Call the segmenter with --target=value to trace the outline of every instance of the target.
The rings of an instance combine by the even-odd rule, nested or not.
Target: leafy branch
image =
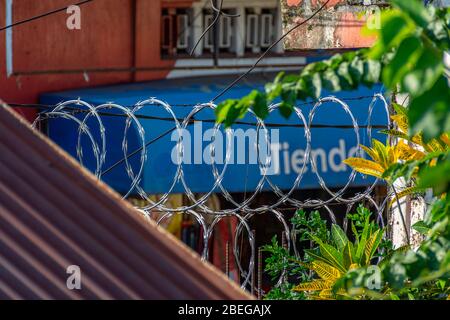
[[[450,46],[450,9],[437,9],[431,6],[425,8],[419,0],[391,0],[392,9],[383,11],[381,19],[383,27],[379,30],[364,30],[365,34],[376,35],[378,40],[372,48],[338,54],[327,60],[309,64],[298,74],[290,74],[280,73],[273,82],[266,85],[264,92],[255,90],[241,99],[230,99],[219,104],[216,110],[216,121],[229,127],[238,119],[243,118],[250,108],[261,119],[268,117],[268,104],[280,100],[279,111],[286,118],[290,116],[298,100],[319,99],[324,89],[333,92],[356,89],[360,84],[369,87],[381,82],[390,90],[408,94],[410,101],[408,117],[411,125],[411,133],[423,132],[424,139],[428,140],[450,130],[450,94],[443,61],[445,52]]]

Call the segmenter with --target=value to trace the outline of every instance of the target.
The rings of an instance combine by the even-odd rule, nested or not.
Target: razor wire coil
[[[102,179],[102,174],[110,170],[105,168],[107,157],[107,137],[108,133],[103,120],[106,111],[112,111],[125,118],[125,122],[121,146],[126,173],[131,182],[129,188],[123,197],[127,198],[136,192],[147,204],[136,208],[140,213],[149,218],[152,212],[160,212],[156,221],[158,225],[177,214],[183,213],[192,217],[198,224],[202,232],[202,259],[207,260],[209,256],[209,247],[214,228],[221,220],[233,217],[238,221],[234,236],[233,255],[239,274],[243,280],[240,285],[245,289],[251,282],[255,265],[256,240],[248,222],[256,215],[272,214],[280,224],[286,243],[287,251],[292,250],[297,258],[300,254],[296,244],[296,234],[283,212],[283,206],[290,205],[297,209],[325,209],[333,223],[337,223],[337,219],[331,207],[335,203],[347,206],[347,214],[358,201],[365,200],[375,208],[378,223],[384,226],[382,214],[387,205],[388,196],[381,203],[377,203],[372,194],[378,180],[369,185],[364,191],[348,198],[343,196],[354,181],[358,173],[352,170],[345,185],[337,191],[332,191],[318,171],[316,160],[311,155],[313,136],[311,129],[314,125],[314,119],[318,109],[326,103],[332,103],[341,107],[350,119],[357,143],[357,155],[362,155],[360,131],[360,127],[348,104],[334,95],[318,99],[306,115],[299,106],[294,108],[294,117],[304,131],[303,136],[306,147],[304,151],[303,164],[290,189],[285,192],[270,179],[267,170],[271,163],[271,155],[262,160],[259,140],[261,131],[266,144],[271,144],[271,138],[264,121],[260,119],[250,110],[249,115],[254,117],[258,141],[256,148],[258,165],[261,176],[251,195],[238,203],[222,183],[229,164],[232,153],[231,132],[229,128],[223,129],[221,124],[215,123],[209,149],[211,172],[214,178],[214,183],[208,192],[197,198],[186,180],[182,160],[176,164],[176,171],[169,187],[155,202],[140,184],[143,178],[144,167],[152,156],[152,151],[145,139],[145,130],[138,112],[144,108],[163,109],[169,116],[163,120],[174,122],[174,128],[168,131],[177,131],[178,137],[176,144],[176,153],[180,160],[184,155],[183,130],[196,121],[195,116],[203,110],[215,110],[218,106],[211,102],[194,105],[188,115],[180,120],[170,104],[154,97],[137,103],[131,107],[113,103],[107,103],[95,106],[81,99],[65,101],[49,109],[41,111],[32,125],[35,129],[45,120],[59,118],[73,122],[77,126],[76,155],[79,162],[83,164],[83,151],[82,136],[87,136],[95,159],[95,168],[93,172],[98,179]],[[329,195],[327,200],[318,199],[298,200],[293,195],[295,190],[300,189],[307,165],[311,166],[321,189]],[[389,105],[383,95],[375,93],[368,107],[366,134],[370,140],[373,135],[372,115],[376,104],[380,101],[386,114],[387,122],[386,129],[392,128]],[[137,130],[140,147],[133,154],[139,154],[139,162],[137,168],[133,168],[129,160],[128,133],[132,126]],[[222,170],[217,167],[216,156],[215,139],[220,130],[224,130],[227,138],[225,159]],[[184,193],[192,203],[178,207],[167,206],[169,197],[178,183],[183,187]],[[274,203],[252,207],[255,199],[262,191],[266,183],[278,198]],[[249,265],[245,268],[241,262],[242,253],[238,247],[239,239],[245,231],[250,249]],[[216,193],[221,193],[232,208],[218,210],[208,206],[207,201]],[[268,107],[269,114],[277,110],[281,104],[273,104]],[[277,285],[281,284],[286,275],[284,271],[277,281]],[[345,216],[342,223],[344,230],[348,229],[348,221]],[[95,128],[89,125],[94,120]]]

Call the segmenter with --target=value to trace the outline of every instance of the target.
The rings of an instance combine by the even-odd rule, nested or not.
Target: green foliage
[[[227,101],[215,110],[216,120],[217,122],[222,123],[223,122],[228,128],[234,122],[238,119],[243,118],[248,111],[251,106],[256,116],[260,118],[264,118],[268,116],[267,100],[266,95],[254,90],[247,96],[239,100],[229,100]]]
[[[294,285],[294,284],[286,282],[281,285],[282,286],[276,287],[274,288],[267,293],[264,297],[265,300],[305,300],[306,296],[303,292],[299,292],[293,291]]]
[[[265,260],[265,270],[275,282],[285,271],[286,278],[296,283],[309,281],[312,278],[308,268],[303,265],[299,264],[297,258],[289,253],[286,248],[283,247],[278,243],[276,235],[272,239],[271,244],[264,246],[263,250],[269,253],[268,257]],[[303,210],[298,210],[291,219],[292,228],[296,235],[300,245],[307,245],[309,254],[305,254],[302,260],[303,263],[308,263],[313,260],[312,256],[318,254],[319,250],[318,246],[310,246],[311,242],[311,237],[316,237],[324,241],[329,241],[331,235],[326,225],[326,221],[322,219],[318,211],[314,211],[308,214]],[[297,292],[297,293],[291,291],[294,285],[292,282],[284,282],[282,286],[273,288],[265,297],[267,299],[305,299],[306,297],[304,293]]]
[[[438,195],[446,193],[450,190],[450,156],[447,151],[447,153],[443,153],[436,157],[437,165],[432,167],[430,166],[422,166],[419,172],[419,184],[421,188],[433,188],[434,194]]]
[[[412,250],[408,246],[396,250],[386,255],[379,265],[383,286],[374,292],[370,292],[364,287],[370,275],[365,268],[354,270],[346,275],[345,281],[341,282],[339,288],[348,292],[365,293],[367,298],[384,299],[448,299],[450,292],[450,215],[448,194],[433,204],[428,212],[425,220],[415,224],[414,228],[428,237],[417,250]]]
[[[263,119],[268,116],[268,104],[276,100],[282,101],[278,111],[285,117],[290,117],[298,100],[317,100],[324,90],[333,91],[352,90],[361,85],[370,86],[382,82],[391,93],[402,92],[409,96],[409,104],[407,110],[393,103],[396,114],[394,119],[398,128],[384,132],[394,137],[409,141],[408,145],[423,148],[424,152],[413,154],[403,146],[398,150],[393,150],[390,162],[377,142],[365,151],[380,157],[380,163],[350,162],[355,166],[360,166],[367,174],[375,173],[385,180],[392,181],[402,177],[422,190],[432,188],[435,198],[424,219],[412,227],[427,238],[415,251],[406,246],[394,250],[389,240],[382,237],[383,231],[370,220],[370,212],[362,207],[358,208],[356,214],[349,215],[354,241],[350,241],[339,227],[334,225],[329,230],[317,211],[308,215],[303,211],[298,211],[293,220],[294,229],[301,244],[312,244],[311,249],[306,249],[302,260],[298,261],[276,243],[276,238],[266,249],[271,253],[266,269],[272,276],[279,276],[284,269],[289,270],[289,281],[272,291],[269,296],[276,298],[310,298],[327,299],[334,298],[357,299],[448,299],[450,292],[450,160],[448,148],[450,144],[450,99],[449,80],[445,73],[443,61],[444,53],[450,49],[450,9],[437,9],[431,6],[425,7],[420,0],[391,0],[392,8],[383,11],[381,19],[382,29],[374,31],[364,30],[377,36],[377,41],[372,48],[334,55],[331,59],[310,64],[297,75],[279,74],[274,82],[266,85],[265,92],[254,91],[249,95],[239,100],[228,100],[220,104],[216,110],[217,121],[228,127],[252,109],[257,116]],[[370,269],[376,257],[382,258],[378,265],[382,286],[370,290],[366,285],[373,275]],[[301,292],[297,295],[293,295],[291,288]],[[308,268],[315,272],[312,279]],[[402,153],[411,157],[399,157]],[[301,284],[294,287],[292,281]]]
[[[335,55],[328,60],[309,64],[297,75],[279,74],[273,83],[267,84],[265,92],[253,91],[250,95],[239,100],[228,100],[220,104],[217,109],[217,122],[229,126],[237,119],[242,117],[251,107],[260,118],[267,116],[267,103],[277,99],[281,100],[280,113],[286,117],[290,116],[297,100],[318,99],[324,89],[331,91],[353,90],[362,84],[369,87],[381,81],[389,89],[406,93],[411,97],[408,115],[411,125],[411,134],[422,132],[426,141],[440,135],[441,133],[450,131],[450,93],[443,63],[444,52],[450,48],[450,9],[437,9],[431,6],[425,8],[419,0],[391,0],[392,8],[388,10],[383,10],[381,20],[383,27],[379,30],[365,32],[375,34],[378,40],[372,48]]]
[[[382,239],[384,231],[376,224],[370,220],[371,212],[360,206],[356,213],[348,216],[351,221],[354,239],[356,240],[350,241],[346,234],[338,225],[334,224],[331,227],[331,238],[327,243],[312,235],[312,240],[319,245],[319,253],[311,256],[312,262],[306,265],[320,278],[301,283],[294,288],[294,291],[307,292],[307,298],[320,299],[333,299],[350,298],[349,293],[341,288],[341,284],[353,270],[370,266],[379,249]]]
[[[369,218],[371,214],[370,210],[369,210],[361,204],[357,207],[357,209],[356,213],[352,214],[351,213],[347,214],[347,219],[351,222],[353,226],[352,229],[354,229],[354,234],[360,234],[364,226],[365,221]]]
[[[330,238],[330,233],[326,225],[326,221],[322,219],[318,211],[314,211],[308,214],[303,209],[299,209],[294,215],[291,220],[293,227],[294,232],[298,235],[298,240],[301,242],[308,240],[308,241],[313,237],[319,238],[322,241],[328,241]]]
[[[284,270],[288,271],[286,281],[282,285],[269,292],[265,299],[389,299],[393,300],[446,299],[450,293],[450,211],[447,199],[442,198],[430,208],[425,221],[416,224],[415,228],[427,234],[427,239],[416,252],[407,246],[393,250],[391,241],[382,239],[383,231],[375,222],[370,220],[371,214],[369,210],[360,205],[354,213],[347,215],[352,227],[354,241],[351,241],[340,227],[333,224],[328,232],[324,232],[327,223],[316,212],[308,215],[300,209],[293,218],[294,229],[305,235],[299,237],[301,243],[309,242],[312,248],[305,250],[304,258],[299,260],[289,254],[286,249],[278,245],[276,238],[265,249],[272,254],[266,260],[266,271],[276,280]],[[373,279],[373,267],[380,271],[380,288],[367,288]],[[380,262],[373,258],[380,257]],[[312,276],[308,269],[313,271]],[[301,283],[294,286],[293,283]]]
[[[380,254],[380,244],[388,245],[382,241],[383,230],[379,228],[377,224],[370,220],[371,212],[360,205],[355,213],[347,216],[351,222],[355,240],[352,242],[338,225],[334,224],[328,229],[325,220],[321,219],[319,212],[315,211],[308,214],[303,210],[298,210],[292,219],[293,229],[298,236],[299,245],[308,245],[309,249],[305,249],[305,254],[301,260],[292,256],[286,249],[279,245],[275,236],[270,245],[265,246],[264,250],[270,253],[266,260],[266,270],[274,281],[285,271],[286,280],[281,287],[275,288],[268,293],[266,299],[303,299],[307,298],[320,299],[326,299],[349,296],[344,292],[334,291],[333,287],[349,272],[354,269],[370,265],[374,257]],[[288,288],[293,289],[296,293],[287,292]],[[292,283],[300,283],[293,288]]]
[[[285,270],[288,277],[292,276],[298,280],[303,281],[308,278],[307,269],[297,263],[295,257],[290,254],[287,249],[278,244],[278,242],[275,235],[272,239],[272,243],[263,247],[263,251],[269,252],[270,254],[265,261],[265,271],[271,276],[272,280],[277,280],[282,274]]]

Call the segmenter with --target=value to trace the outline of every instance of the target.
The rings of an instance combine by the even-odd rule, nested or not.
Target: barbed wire
[[[376,180],[363,191],[347,197],[346,193],[358,175],[355,171],[351,172],[345,185],[337,191],[328,187],[317,167],[316,161],[312,155],[312,128],[321,127],[313,121],[319,107],[326,103],[334,103],[344,110],[351,120],[351,125],[341,126],[354,131],[357,143],[357,154],[361,153],[360,144],[360,128],[366,129],[368,138],[372,136],[372,129],[378,126],[371,124],[372,112],[377,102],[380,100],[386,113],[387,124],[382,128],[391,128],[390,112],[387,102],[381,94],[371,96],[367,126],[360,126],[346,102],[366,99],[369,96],[340,99],[333,96],[323,97],[317,101],[298,104],[294,109],[295,120],[300,124],[267,123],[257,118],[251,110],[248,115],[255,117],[255,122],[238,121],[238,124],[252,125],[259,131],[265,132],[264,139],[270,143],[270,136],[266,128],[271,126],[286,127],[290,126],[302,128],[305,147],[302,167],[288,191],[283,190],[270,179],[267,168],[271,163],[270,156],[263,162],[257,147],[260,178],[254,190],[249,197],[239,202],[233,196],[224,186],[223,181],[227,169],[230,165],[231,145],[227,143],[225,162],[220,172],[215,161],[215,137],[222,128],[214,119],[196,120],[197,113],[207,109],[213,110],[217,107],[214,103],[255,69],[271,50],[289,34],[312,19],[323,10],[331,0],[327,0],[321,7],[310,16],[290,29],[273,43],[269,47],[246,72],[238,77],[208,103],[171,105],[155,98],[139,102],[132,106],[123,106],[112,103],[93,105],[80,99],[65,101],[56,105],[30,104],[10,104],[15,107],[36,108],[41,110],[33,124],[35,128],[43,121],[50,119],[64,119],[74,122],[77,127],[76,157],[83,164],[83,147],[81,136],[87,136],[95,159],[95,166],[94,174],[100,179],[124,163],[126,173],[130,180],[129,190],[123,195],[126,199],[132,194],[137,194],[146,204],[136,208],[147,218],[154,212],[159,212],[158,224],[181,212],[190,216],[197,222],[201,229],[203,249],[202,256],[204,260],[208,259],[210,242],[215,226],[224,219],[233,218],[239,221],[234,235],[233,252],[243,288],[248,286],[254,271],[256,245],[254,235],[250,226],[250,220],[256,215],[265,214],[274,216],[280,224],[287,246],[288,251],[292,250],[299,257],[295,232],[283,212],[288,210],[307,209],[322,209],[328,213],[332,222],[337,223],[337,219],[333,210],[333,206],[346,206],[348,211],[357,203],[363,200],[368,202],[374,209],[378,222],[383,225],[383,212],[392,197],[391,193],[380,203],[373,198],[372,193],[379,180]],[[159,200],[154,200],[141,186],[145,165],[148,161],[148,147],[174,131],[179,131],[179,138],[175,145],[178,156],[183,159],[184,149],[181,131],[197,121],[201,121],[214,123],[214,137],[209,149],[213,162],[209,165],[215,182],[209,191],[200,196],[196,196],[187,183],[182,162],[176,164],[176,171],[171,183]],[[107,154],[107,129],[103,122],[104,117],[117,117],[122,116],[126,122],[121,145],[123,157],[105,169]],[[300,188],[308,165],[310,165],[321,189],[329,195],[329,199],[315,199],[299,200],[294,195],[294,191]],[[172,121],[175,125],[149,141],[145,140],[145,129],[140,120],[151,120]],[[168,204],[169,197],[176,185],[181,185],[190,203],[179,207],[173,207]],[[254,207],[255,197],[263,192],[264,185],[278,197],[274,202]],[[246,269],[241,260],[243,254],[238,246],[238,240],[245,231],[250,249],[250,255]],[[214,193],[220,193],[232,208],[228,209],[216,209],[207,204]],[[168,113],[170,117],[159,117],[137,114],[141,109],[152,106],[161,108]],[[137,133],[140,147],[128,153],[128,131],[132,126]],[[67,9],[67,7],[6,26],[2,30],[31,21]],[[185,118],[178,118],[172,108],[177,106],[191,108],[190,112]],[[218,23],[220,15],[227,14],[222,11],[222,1],[217,9],[211,1],[212,10],[216,12],[216,18],[211,25]],[[132,166],[128,160],[135,156],[140,156],[137,166]],[[279,104],[272,104],[269,108],[270,113],[278,110]],[[277,285],[281,284],[286,273],[284,271],[278,280]],[[338,125],[322,125],[323,128],[338,128]],[[122,114],[114,114],[103,111],[112,109]],[[299,107],[309,105],[313,108],[305,111]],[[344,216],[343,227],[347,229],[348,221]],[[228,128],[224,133],[228,138],[232,132]],[[88,119],[94,119],[95,125],[88,125]],[[75,5],[80,5],[94,0],[85,0]],[[64,130],[74,130],[68,127]],[[210,26],[207,32],[214,26]]]
[[[82,100],[73,100],[65,101],[49,109],[45,104],[32,126],[36,128],[43,121],[50,119],[64,119],[74,122],[76,126],[64,126],[62,130],[75,130],[77,138],[76,143],[76,156],[82,165],[86,147],[91,145],[95,167],[92,171],[100,180],[123,164],[126,173],[130,180],[130,189],[124,193],[124,198],[137,194],[145,203],[136,208],[146,217],[158,213],[157,223],[161,223],[181,212],[191,216],[199,225],[202,231],[202,258],[208,259],[208,248],[214,227],[223,219],[234,218],[238,220],[233,250],[237,267],[242,278],[241,286],[245,288],[249,285],[254,263],[255,241],[250,224],[252,217],[262,214],[274,216],[281,226],[288,248],[298,255],[299,251],[296,247],[295,235],[285,214],[298,209],[320,209],[329,215],[332,222],[338,222],[334,209],[340,206],[347,207],[347,212],[360,201],[366,201],[374,210],[378,222],[384,226],[383,214],[391,194],[380,202],[373,198],[372,193],[378,181],[374,181],[363,191],[351,196],[344,196],[359,174],[352,170],[344,187],[337,189],[329,188],[319,171],[312,152],[313,131],[315,115],[324,104],[330,103],[342,109],[350,117],[351,124],[347,126],[354,131],[358,155],[362,151],[359,147],[361,127],[346,102],[333,96],[328,96],[315,101],[311,108],[303,110],[299,107],[294,108],[295,120],[304,132],[297,137],[303,140],[305,146],[303,164],[288,191],[284,190],[275,184],[267,170],[271,163],[270,157],[263,159],[258,144],[256,148],[260,176],[255,188],[241,200],[236,200],[234,195],[228,191],[223,183],[224,176],[231,165],[232,144],[232,133],[230,129],[223,129],[221,124],[214,123],[214,132],[209,151],[212,161],[209,165],[214,182],[209,191],[197,196],[189,186],[183,162],[174,163],[175,171],[173,178],[162,195],[157,199],[153,199],[141,185],[145,166],[149,160],[148,150],[151,145],[175,131],[179,132],[177,141],[174,141],[174,149],[181,160],[185,151],[182,131],[197,121],[196,117],[203,110],[214,110],[217,106],[211,103],[195,104],[187,116],[180,118],[176,117],[173,106],[154,97],[127,107],[112,103],[108,103],[94,106]],[[106,168],[108,153],[107,138],[111,133],[103,121],[108,117],[113,116],[112,111],[121,113],[124,121],[122,144],[123,157]],[[164,121],[171,119],[174,125],[150,140],[145,139],[145,127],[141,121],[139,112],[148,108],[165,110],[169,115]],[[307,165],[311,166],[311,170],[316,178],[319,186],[330,198],[311,199],[301,200],[296,198],[294,191],[301,188]],[[383,128],[392,128],[388,103],[381,94],[374,94],[369,104],[366,131],[367,136],[371,138],[373,129],[372,118],[374,108],[380,104],[386,115],[386,123]],[[215,139],[219,131],[226,136],[225,159],[221,170],[217,167]],[[181,186],[190,203],[177,207],[169,205],[169,198],[176,185]],[[263,134],[263,140],[270,143],[271,135],[266,129],[270,126],[250,112],[249,116],[255,117],[255,122],[244,122]],[[251,248],[251,256],[246,267],[241,263],[242,252],[235,241],[244,235]],[[231,208],[221,209],[211,207],[208,203],[214,194],[221,194]],[[132,126],[136,133],[140,147],[128,152],[128,131]],[[276,196],[275,200],[265,204],[255,204],[256,197],[264,192],[270,192]],[[277,111],[280,104],[272,104],[269,108],[270,113]],[[130,157],[140,157],[131,166]],[[88,144],[82,142],[82,136],[88,137]],[[343,226],[346,230],[348,223],[344,218]],[[354,102],[362,97],[349,98]],[[151,120],[161,120],[156,117],[151,116]],[[115,126],[114,133],[119,130]]]
[[[25,103],[9,102],[8,105],[12,107],[30,108],[43,109],[50,109],[54,108],[60,104],[54,104],[32,103]],[[368,99],[373,99],[373,95],[360,95],[362,96],[350,97],[339,97],[340,100],[348,102],[353,101],[358,101]],[[183,104],[169,104],[173,107],[193,107],[201,103],[185,103]],[[296,104],[297,107],[306,106],[308,105],[313,106],[317,101],[306,101],[302,102]],[[74,110],[86,111],[86,110],[78,108],[74,108]],[[134,108],[134,104],[133,106],[124,106],[130,108]],[[81,100],[81,96],[79,99]]]
[[[23,108],[40,109],[43,113],[58,106],[58,104],[33,104],[11,103],[6,103],[13,108]],[[353,129],[353,126],[349,125],[319,124],[313,124],[311,128],[324,128],[347,129]],[[147,115],[140,115],[135,115],[136,119],[149,120],[172,121],[174,119],[167,117],[162,117]],[[265,123],[266,127],[294,127],[300,128],[305,126],[301,124],[281,123],[270,123]],[[353,101],[358,101],[366,99],[373,99],[373,96],[358,96],[360,97],[339,98],[340,100],[348,102]],[[73,107],[69,107],[66,109],[71,110],[70,114],[75,115],[79,113],[89,113],[89,110]],[[104,112],[98,112],[99,116],[116,117],[125,117],[127,115]],[[192,119],[192,123],[197,122],[216,123],[216,119]],[[257,123],[239,120],[234,123],[237,125],[244,125],[253,126]],[[171,104],[171,107],[194,107],[200,104]],[[304,102],[296,105],[297,107],[308,106],[312,106],[317,102]],[[375,124],[370,127],[377,129],[384,129],[387,127],[383,124]],[[368,127],[366,124],[359,127],[363,129]],[[131,109],[135,106],[124,106],[126,108]],[[183,118],[177,118],[178,121],[182,122]]]
[[[121,116],[126,120],[128,130],[131,121],[136,122],[140,133],[143,137],[145,132],[142,124],[139,123],[137,112],[142,108],[152,106],[153,108],[159,106],[163,106],[171,116],[170,118],[149,117],[153,119],[168,121],[170,120],[175,122],[174,128],[147,142],[142,138],[142,147],[129,154],[124,152],[124,160],[143,150],[143,147],[153,143],[172,131],[196,122],[211,121],[215,120],[199,120],[195,119],[195,115],[200,111],[206,108],[214,110],[216,106],[211,104],[202,104],[195,106],[189,115],[184,118],[177,118],[170,105],[155,98],[137,103],[133,109],[110,103],[94,106],[86,102],[79,100],[71,100],[57,105],[54,109],[43,111],[35,122],[34,126],[46,119],[54,118],[57,111],[56,117],[66,116],[70,116],[70,120],[74,119],[73,109],[84,115],[82,122],[78,123],[81,131],[85,133],[89,131],[86,124],[88,118],[96,118],[99,124],[99,131],[104,135],[105,128],[101,119],[105,116],[118,116],[117,114],[113,114],[101,112],[102,109],[115,109],[125,113]],[[352,125],[332,125],[320,124],[315,126],[325,128],[352,128],[359,141],[359,129],[366,128],[368,137],[372,136],[371,130],[377,127],[387,129],[391,128],[390,118],[387,116],[387,124],[383,125],[376,125],[371,124],[371,119],[374,106],[377,101],[381,101],[388,115],[389,107],[381,94],[375,94],[369,108],[368,125],[363,127],[357,124],[356,120],[347,104],[343,101],[333,96],[322,98],[316,102],[313,108],[309,112],[309,121],[307,122],[300,108],[296,107],[295,112],[301,121],[301,124],[284,124],[264,123],[264,121],[255,117],[256,122],[241,122],[244,124],[253,126],[259,129],[266,128],[270,125],[274,125],[282,127],[287,126],[302,128],[310,135],[310,130],[315,127],[313,120],[315,114],[318,107],[326,103],[334,103],[340,105],[344,110],[352,118]],[[270,113],[277,109],[280,104],[274,104],[269,107]],[[102,160],[97,163],[103,163],[106,156],[98,151],[98,155]],[[99,147],[98,143],[94,150],[105,150],[105,146]],[[72,105],[84,106],[88,109],[73,108]],[[216,131],[222,125],[215,123]],[[279,190],[274,186],[275,192]],[[99,168],[97,172],[103,172]],[[83,154],[80,150],[78,153]],[[108,172],[112,169],[107,169]]]

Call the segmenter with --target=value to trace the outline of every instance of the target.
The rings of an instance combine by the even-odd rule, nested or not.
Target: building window
[[[219,52],[224,54],[224,57],[229,56],[241,56],[247,54],[255,54],[269,47],[272,42],[278,37],[279,28],[278,10],[274,1],[275,8],[227,8],[223,9],[225,13],[233,14],[240,13],[241,17],[237,18],[233,18],[225,16],[221,17],[218,42]],[[185,8],[181,9],[163,9],[161,22],[161,53],[163,57],[187,57],[194,44],[204,31],[214,21],[214,14],[212,10],[196,8]],[[204,37],[200,44],[195,52],[195,56],[210,55],[214,50],[214,31],[211,29]]]
[[[232,17],[222,16],[220,18],[219,35],[218,44],[220,52],[226,52],[235,53],[235,47],[233,44],[236,40],[235,38],[237,29],[236,28],[236,24]],[[203,44],[204,51],[213,52],[214,48],[214,31],[211,29],[205,36],[202,44]],[[204,21],[201,34],[214,20],[214,16],[210,11],[205,11],[203,15],[204,17]],[[229,14],[234,13],[233,10],[223,10]]]
[[[189,49],[191,33],[190,30],[191,19],[189,9],[163,9],[161,20],[161,45],[162,55],[167,56],[171,56],[185,51]]]

